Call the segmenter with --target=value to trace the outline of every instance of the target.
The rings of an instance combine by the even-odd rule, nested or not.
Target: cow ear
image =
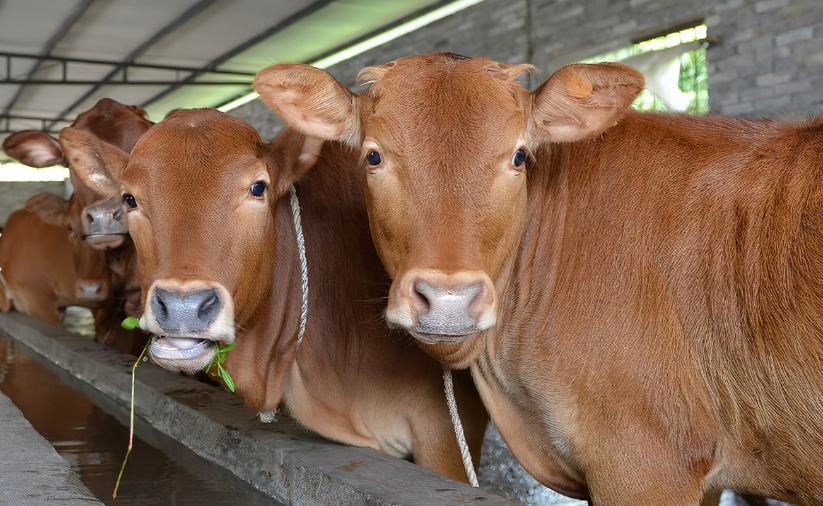
[[[302,176],[314,166],[318,160],[325,141],[321,139],[304,135],[293,128],[286,128],[277,135],[269,144],[269,158],[268,162],[272,178],[277,181],[277,195],[285,194],[289,185]]]
[[[601,133],[621,118],[638,94],[643,89],[645,82],[643,75],[631,67],[613,63],[600,64],[574,64],[561,68],[533,93],[532,127],[536,137],[541,137],[552,142],[569,142],[582,139]]]
[[[42,193],[29,198],[25,206],[26,210],[35,214],[46,223],[62,227],[68,227],[69,222],[68,215],[68,207],[69,201],[52,194],[46,193]]]
[[[63,159],[63,152],[60,144],[58,140],[42,132],[34,130],[28,130],[16,133],[6,138],[3,143],[3,149],[7,155],[26,165],[33,167],[46,167],[61,163]]]
[[[117,147],[102,140],[93,135],[78,129],[68,127],[61,130],[60,141],[64,149],[70,170],[87,186],[99,194],[109,196],[119,194],[120,190],[119,181],[121,172],[128,162],[128,154]]]
[[[258,73],[254,81],[254,87],[266,104],[271,108],[289,125],[306,135],[325,140],[336,140],[352,144],[359,142],[358,129],[354,106],[354,97],[348,89],[325,71],[303,64],[277,64],[264,69]]]

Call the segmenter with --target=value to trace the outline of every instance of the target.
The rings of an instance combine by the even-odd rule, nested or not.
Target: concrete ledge
[[[140,363],[135,388],[135,413],[146,420],[156,429],[183,443],[197,454],[222,467],[280,501],[296,505],[514,505],[522,503],[448,479],[409,463],[373,450],[340,445],[310,434],[286,416],[271,424],[261,424],[236,395],[182,376],[172,374],[150,363]],[[83,338],[66,334],[62,328],[48,325],[18,313],[0,314],[0,329],[122,405],[129,405],[132,358]]]
[[[57,504],[69,506],[86,506],[103,505],[82,483],[70,466],[56,451],[31,425],[8,397],[0,393],[0,456],[0,505],[29,506],[40,506],[44,504]]]

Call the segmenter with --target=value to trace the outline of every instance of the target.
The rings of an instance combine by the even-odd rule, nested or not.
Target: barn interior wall
[[[13,211],[25,207],[25,203],[30,197],[40,193],[49,193],[64,197],[66,196],[66,186],[64,182],[56,181],[50,181],[46,182],[0,182],[0,226],[4,226],[8,217]]]
[[[709,36],[717,39],[708,45],[709,101],[712,112],[729,115],[794,118],[823,113],[823,7],[818,0],[604,0],[572,1],[568,0],[487,0],[330,68],[328,72],[351,86],[358,71],[367,66],[383,64],[404,56],[430,52],[448,51],[471,56],[482,56],[506,63],[532,62],[539,71],[530,84],[532,89],[562,65],[705,21]],[[266,140],[282,128],[282,123],[261,101],[252,101],[231,113],[253,124]]]

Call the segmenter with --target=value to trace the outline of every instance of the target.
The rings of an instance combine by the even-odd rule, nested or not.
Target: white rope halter
[[[290,200],[297,240],[301,274],[302,302],[300,321],[295,354],[299,348],[304,336],[306,326],[308,307],[308,272],[304,239],[298,198],[296,192],[295,185],[290,185]]]
[[[458,412],[454,393],[451,368],[443,367],[444,374],[443,375],[445,391],[449,410],[460,449],[463,464],[469,480],[470,485],[477,488],[479,485],[465,437],[461,421]]]
[[[303,233],[299,202],[296,193],[295,185],[290,185],[290,201],[296,235],[300,265],[301,277],[302,302],[299,327],[295,350],[295,358],[304,337],[307,319],[308,307],[308,271],[305,247],[305,242]],[[279,411],[279,407],[272,411],[258,413],[258,419],[264,423],[270,423],[276,421]]]

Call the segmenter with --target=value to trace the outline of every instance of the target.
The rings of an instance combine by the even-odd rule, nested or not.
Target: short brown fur
[[[823,212],[823,122],[801,123],[626,112],[644,81],[637,71],[618,65],[573,65],[560,70],[532,95],[507,80],[490,80],[482,62],[457,61],[444,54],[401,59],[379,75],[370,90],[347,100],[355,129],[333,139],[381,150],[384,164],[364,174],[374,240],[395,283],[412,267],[448,272],[483,269],[493,281],[498,304],[494,327],[454,344],[422,344],[447,366],[470,367],[486,407],[518,460],[543,483],[569,496],[591,499],[595,505],[697,505],[706,491],[728,488],[809,506],[823,504]],[[265,101],[294,126],[309,134],[325,119],[312,111],[318,95],[337,108],[347,109],[332,80],[307,70],[303,75],[313,83],[303,101],[289,85],[292,106],[281,107],[280,73],[285,67],[296,82],[301,71],[295,64],[264,69],[255,85]],[[524,184],[500,158],[513,154],[524,137],[533,157],[522,169]],[[403,293],[392,290],[388,306],[402,304]]]
[[[202,281],[221,284],[233,298],[236,347],[227,354],[225,366],[249,409],[268,413],[283,403],[290,414],[314,431],[337,441],[381,450],[457,479],[466,480],[443,392],[441,367],[402,333],[387,331],[382,321],[380,301],[386,298],[387,277],[371,244],[362,189],[338,178],[338,167],[348,165],[357,153],[336,145],[325,148],[309,174],[297,184],[308,260],[309,302],[306,336],[298,351],[296,344],[302,295],[297,245],[288,193],[295,167],[306,169],[298,157],[310,141],[288,129],[267,146],[250,125],[215,110],[175,111],[139,141],[124,171],[110,175],[138,204],[130,213],[130,226],[138,251],[144,295],[157,280]],[[488,418],[466,374],[456,377],[459,403],[473,455],[477,458]],[[260,179],[267,181],[265,195],[257,200],[249,194],[249,187]]]

